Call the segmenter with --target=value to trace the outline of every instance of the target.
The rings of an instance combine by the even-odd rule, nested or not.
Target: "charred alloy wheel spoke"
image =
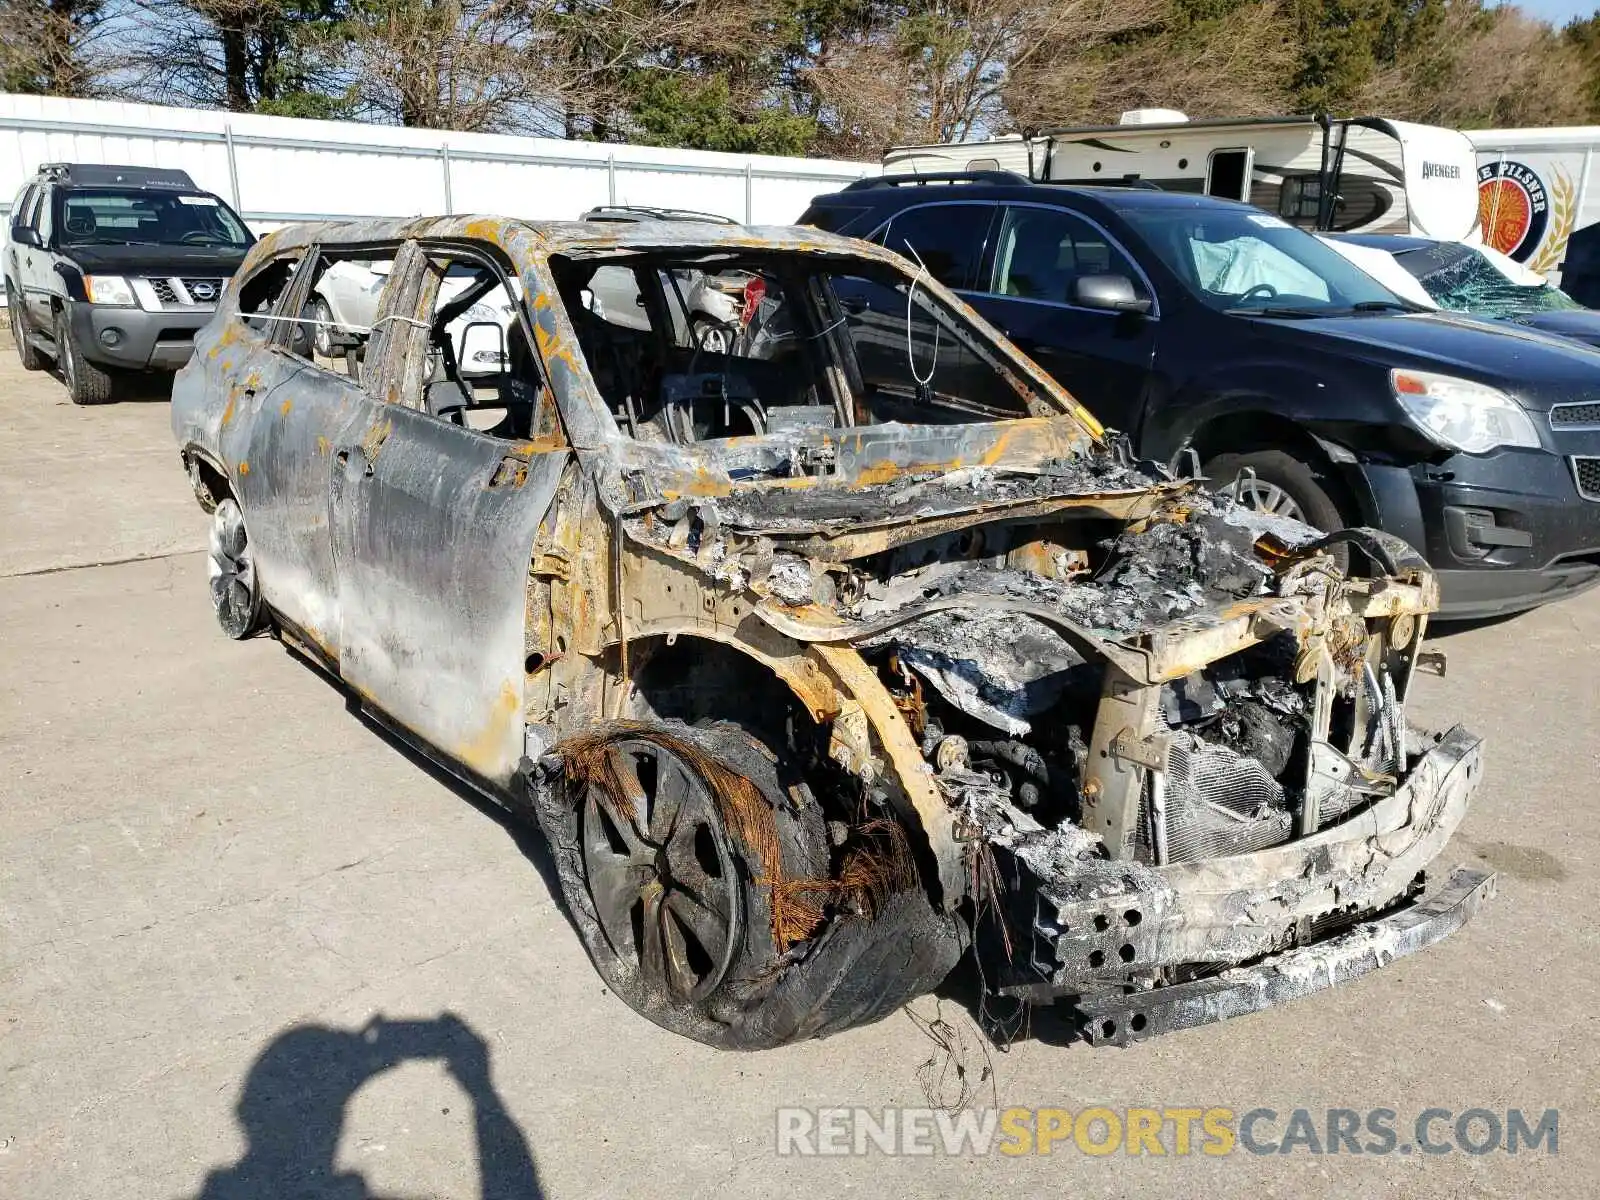
[[[213,605],[224,632],[234,638],[241,638],[254,626],[258,605],[254,565],[241,512],[235,501],[227,498],[216,507],[210,532],[208,554],[208,572]]]
[[[636,963],[647,984],[679,1001],[698,1000],[715,988],[725,973],[743,932],[739,877],[709,784],[689,763],[668,748],[643,739],[623,739],[610,747],[607,785],[594,780],[585,791],[582,846],[589,889],[602,930],[617,955]]]

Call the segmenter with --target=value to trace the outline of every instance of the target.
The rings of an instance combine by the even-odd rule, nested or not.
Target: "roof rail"
[[[719,214],[682,209],[627,205],[601,205],[586,211],[581,215],[580,220],[629,222],[643,220],[672,220],[695,221],[729,225],[738,224],[735,220]]]
[[[974,170],[967,171],[933,172],[916,174],[884,175],[863,178],[846,185],[843,192],[933,183],[984,183],[1006,185],[1027,185],[1035,181],[1017,173],[1001,170]]]
[[[1127,188],[1162,191],[1166,190],[1153,180],[1146,179],[1137,174],[1126,174],[1117,178],[1097,177],[1070,179],[1051,179],[1038,181],[1044,183],[1078,187]]]
[[[180,169],[102,164],[46,163],[39,167],[38,174],[55,182],[68,184],[166,187],[193,191],[199,190],[187,172]]]

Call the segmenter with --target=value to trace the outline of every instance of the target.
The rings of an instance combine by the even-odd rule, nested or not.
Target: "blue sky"
[[[1546,19],[1561,26],[1574,17],[1589,15],[1600,7],[1596,0],[1514,0],[1517,6],[1530,14]]]

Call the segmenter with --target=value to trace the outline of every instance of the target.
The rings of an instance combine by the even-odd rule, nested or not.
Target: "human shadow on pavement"
[[[235,1111],[248,1145],[238,1162],[209,1173],[197,1200],[377,1200],[362,1174],[338,1170],[335,1159],[346,1110],[355,1092],[369,1080],[408,1061],[441,1061],[471,1101],[483,1200],[527,1200],[543,1196],[532,1152],[492,1084],[487,1044],[459,1017],[447,1012],[426,1020],[387,1020],[379,1015],[357,1030],[302,1024],[279,1035],[259,1054],[242,1087]]]
[[[974,953],[970,950],[932,994],[939,1000],[946,1001],[964,1011],[974,1027],[981,1032],[995,1051],[1005,1054],[1016,1042],[1035,1041],[1056,1047],[1083,1041],[1071,1009],[1065,1002],[1030,1004],[995,994],[987,987]]]

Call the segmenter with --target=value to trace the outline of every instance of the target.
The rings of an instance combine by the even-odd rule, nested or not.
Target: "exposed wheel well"
[[[1241,454],[1263,450],[1280,450],[1290,454],[1312,468],[1347,522],[1360,523],[1360,507],[1342,475],[1322,446],[1309,432],[1292,421],[1277,415],[1263,412],[1231,414],[1217,418],[1200,427],[1192,437],[1193,447],[1202,465],[1223,454]]]
[[[641,710],[639,715],[691,724],[735,718],[777,749],[788,738],[791,717],[797,712],[809,724],[810,718],[786,683],[758,660],[720,641],[681,635],[670,644],[665,637],[645,638],[630,645],[633,703]]]
[[[1256,450],[1277,449],[1289,451],[1308,463],[1322,464],[1328,460],[1315,440],[1302,428],[1290,420],[1268,413],[1253,412],[1231,414],[1213,419],[1200,427],[1192,437],[1193,446],[1203,463],[1223,453],[1245,453]]]
[[[185,463],[197,500],[206,512],[211,513],[222,500],[232,497],[231,487],[225,475],[199,454],[187,451],[184,456]]]

